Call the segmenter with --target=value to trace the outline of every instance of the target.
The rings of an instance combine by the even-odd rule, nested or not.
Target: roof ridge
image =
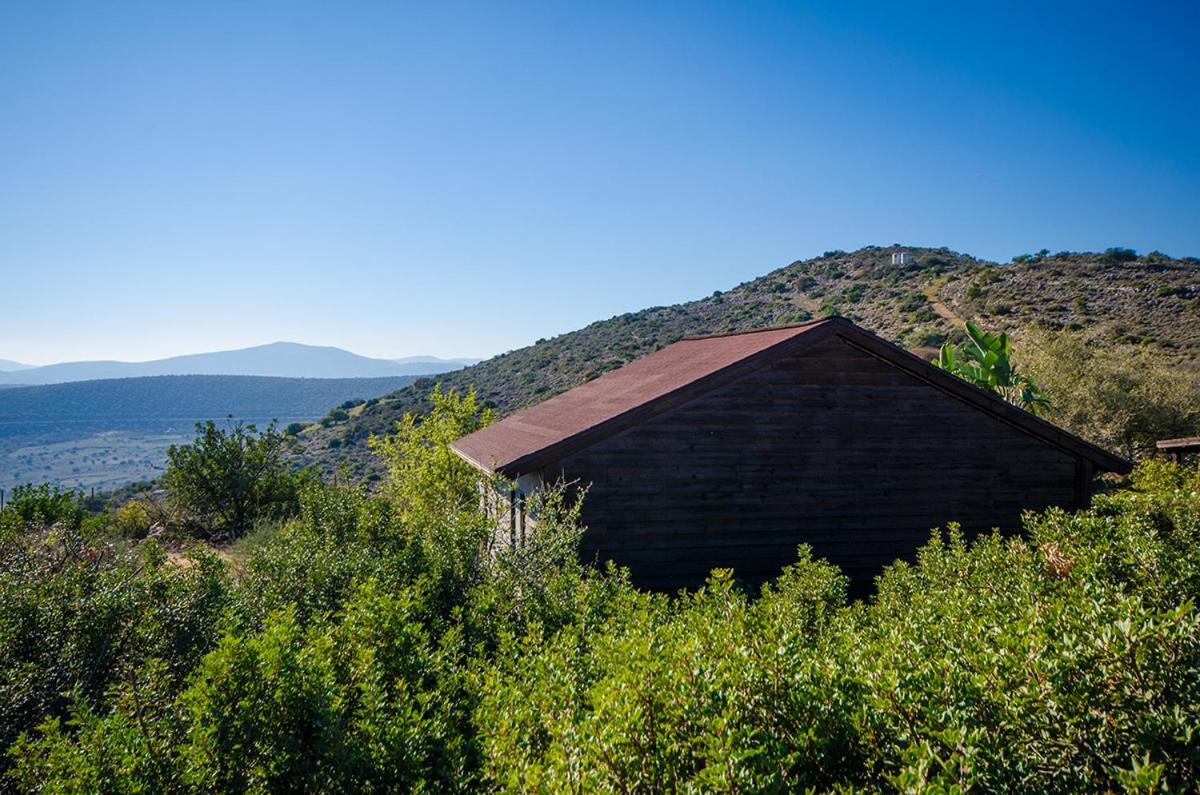
[[[809,327],[836,320],[843,319],[839,316],[828,316],[807,321],[736,331],[722,332],[710,334],[692,335],[683,336],[678,341],[694,341],[739,336]]]
[[[578,444],[586,447],[592,437],[603,438],[637,422],[645,420],[699,394],[718,387],[728,379],[756,369],[798,341],[834,328],[828,320],[772,330],[775,337],[744,333],[719,337],[751,337],[743,343],[710,344],[719,352],[716,362],[707,356],[694,357],[691,353],[704,349],[681,345],[683,339],[511,415],[455,441],[451,447],[457,454],[477,465],[493,462],[483,468],[494,471],[527,466],[552,454],[563,455]],[[655,363],[662,366],[664,355],[668,360],[667,368],[655,367],[654,375],[668,375],[665,383],[642,372]],[[549,433],[529,433],[528,421],[532,415]],[[647,387],[643,390],[627,386],[635,369]],[[579,401],[591,398],[598,409],[592,412],[585,401],[580,409]],[[522,417],[527,427],[514,426],[514,419]],[[669,351],[679,346],[672,360]]]
[[[541,465],[636,424],[761,367],[786,352],[797,353],[833,334],[844,340],[938,390],[963,401],[1001,421],[1066,452],[1087,459],[1112,472],[1128,472],[1130,463],[1050,422],[1010,404],[844,318],[833,316],[798,324],[679,340],[657,351],[511,415],[452,443],[455,453],[492,471]],[[671,358],[667,352],[680,342],[754,336],[773,332],[777,337],[697,347],[686,346],[687,354]],[[644,372],[652,367],[654,378]]]

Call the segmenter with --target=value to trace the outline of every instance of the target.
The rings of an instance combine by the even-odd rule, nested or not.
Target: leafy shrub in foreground
[[[126,792],[465,790],[540,791],[1188,791],[1200,784],[1200,620],[1194,598],[1200,586],[1200,472],[1153,461],[1139,466],[1132,489],[1098,497],[1091,511],[1031,514],[1023,537],[986,536],[969,544],[953,527],[932,537],[914,563],[891,566],[870,603],[847,603],[845,577],[801,548],[797,563],[757,596],[739,591],[730,572],[717,571],[703,590],[673,597],[638,592],[621,570],[590,570],[576,560],[577,513],[553,491],[540,508],[538,530],[528,546],[492,551],[488,518],[469,508],[462,472],[442,483],[438,475],[454,463],[438,440],[479,419],[450,395],[442,422],[409,428],[407,460],[386,501],[349,486],[314,485],[304,491],[299,517],[257,547],[235,581],[213,559],[182,567],[164,563],[151,543],[138,553],[94,559],[80,540],[73,558],[55,530],[9,537],[0,589],[0,650],[5,698],[28,691],[38,696],[2,714],[13,783],[25,790]]]
[[[1071,515],[1055,509],[1028,519],[1028,539],[987,536],[970,545],[953,529],[930,540],[915,565],[895,564],[885,575],[871,604],[842,606],[835,576],[822,564],[803,560],[757,601],[737,593],[721,573],[701,592],[670,603],[644,595],[600,626],[573,625],[551,635],[532,634],[509,643],[486,682],[479,716],[487,775],[494,784],[509,791],[605,791],[871,789],[1073,792],[1129,789],[1193,789],[1200,778],[1200,620],[1194,600],[1200,569],[1200,477],[1159,463],[1140,469],[1141,489],[1098,499],[1096,509]]]
[[[6,749],[18,735],[48,718],[63,717],[74,700],[101,701],[112,688],[152,660],[160,660],[163,675],[178,687],[216,640],[230,605],[228,578],[223,564],[213,555],[197,555],[184,570],[166,561],[161,549],[152,544],[132,553],[88,546],[77,530],[59,526],[34,532],[5,544],[0,555],[0,742]]]
[[[302,626],[292,610],[269,615],[261,631],[246,637],[227,636],[202,664],[180,703],[188,712],[186,740],[177,751],[186,787],[194,791],[291,790],[326,791],[408,789],[435,777],[440,762],[451,775],[459,767],[440,755],[453,749],[439,720],[436,686],[437,655],[415,613],[410,592],[385,593],[369,582],[350,600],[341,621]]]
[[[717,572],[704,589],[671,605],[663,596],[626,593],[623,607],[598,626],[576,623],[549,637],[536,632],[510,643],[487,680],[478,718],[487,755],[485,769],[493,783],[512,791],[671,791],[688,789],[730,791],[829,785],[858,763],[850,714],[843,692],[854,692],[847,680],[850,673],[815,651],[820,649],[835,657],[841,652],[826,645],[836,637],[822,630],[845,598],[846,581],[834,568],[803,557],[756,603],[735,590],[730,571]]]

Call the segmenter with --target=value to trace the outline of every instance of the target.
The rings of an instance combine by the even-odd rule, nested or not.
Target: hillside
[[[279,342],[242,349],[185,355],[143,362],[97,361],[70,362],[22,369],[0,370],[0,384],[42,385],[89,380],[192,374],[259,376],[294,378],[373,378],[407,376],[451,371],[464,366],[460,361],[417,356],[398,361],[365,357],[335,347],[306,345],[289,342]]]
[[[190,440],[195,422],[209,419],[220,420],[228,416],[262,425],[275,419],[282,423],[316,420],[337,404],[353,400],[361,401],[393,391],[413,381],[414,376],[362,379],[294,379],[269,377],[185,375],[87,381],[45,386],[17,387],[0,390],[0,489],[26,481],[51,481],[70,486],[112,487],[153,476],[160,468],[168,445]]]
[[[11,360],[0,358],[0,372],[6,372],[30,369],[32,366]]]
[[[748,329],[799,321],[836,312],[911,350],[927,356],[959,330],[965,317],[989,327],[1017,332],[1032,327],[1086,329],[1100,341],[1135,342],[1161,347],[1177,356],[1184,367],[1200,364],[1200,259],[1174,259],[1155,254],[1129,259],[1123,254],[1060,253],[1023,257],[1002,265],[941,248],[869,247],[850,253],[838,251],[791,264],[729,290],[691,302],[621,315],[436,378],[446,389],[476,389],[482,399],[504,414],[541,400],[685,336]],[[306,434],[297,460],[331,470],[343,460],[370,479],[379,473],[365,442],[371,434],[386,433],[405,411],[423,411],[435,381],[426,377],[347,421]],[[905,266],[891,265],[891,254],[902,250],[910,254]]]

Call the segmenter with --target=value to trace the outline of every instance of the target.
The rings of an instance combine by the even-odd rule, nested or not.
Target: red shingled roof
[[[561,448],[585,433],[589,436],[613,422],[626,426],[621,420],[639,421],[645,417],[629,415],[654,405],[663,410],[677,404],[669,399],[685,389],[688,396],[698,383],[708,387],[708,380],[719,376],[736,365],[752,362],[754,358],[819,327],[823,321],[753,332],[684,339],[550,399],[512,415],[488,427],[457,440],[453,446],[459,454],[481,468],[491,471],[521,470],[525,459],[553,448]]]
[[[452,446],[459,455],[484,470],[512,477],[533,471],[753,371],[776,358],[836,333],[917,377],[1049,443],[1093,461],[1101,469],[1127,473],[1131,464],[943,371],[843,319],[829,318],[804,324],[747,332],[685,339],[457,440]]]

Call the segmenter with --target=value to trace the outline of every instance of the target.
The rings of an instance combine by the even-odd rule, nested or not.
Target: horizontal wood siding
[[[699,584],[713,567],[729,567],[750,583],[760,583],[794,560],[796,545],[806,543],[854,577],[859,590],[886,564],[899,557],[910,558],[934,528],[956,520],[971,534],[994,527],[1016,530],[1021,510],[1078,504],[1080,474],[1074,457],[982,412],[836,337],[566,458],[557,474],[589,486],[583,512],[583,556],[628,565],[641,586],[669,589]]]

